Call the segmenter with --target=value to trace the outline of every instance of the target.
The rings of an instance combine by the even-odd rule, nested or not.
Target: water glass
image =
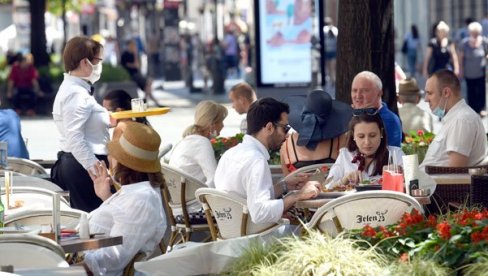
[[[398,169],[395,170],[391,165],[389,166],[384,166],[383,169],[383,180],[382,189],[385,190],[389,190],[401,192],[403,193],[404,191],[404,176],[402,172]]]
[[[131,107],[133,112],[141,112],[145,111],[144,106],[144,102],[142,98],[135,98],[131,100]]]

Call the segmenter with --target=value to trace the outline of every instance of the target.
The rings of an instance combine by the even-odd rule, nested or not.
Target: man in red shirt
[[[40,91],[38,81],[38,72],[31,62],[23,55],[12,67],[9,77],[8,82],[7,98],[10,99],[15,110],[19,115],[25,112],[30,116],[35,115],[34,108],[36,104],[37,97],[43,97],[44,94]]]

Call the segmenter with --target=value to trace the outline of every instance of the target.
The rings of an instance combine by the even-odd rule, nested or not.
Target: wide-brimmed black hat
[[[326,92],[322,90],[313,90],[306,95],[287,96],[282,100],[290,106],[289,123],[299,134],[299,138],[297,142],[298,146],[305,146],[310,149],[315,149],[319,141],[330,139],[338,136],[348,131],[348,125],[352,115],[352,109],[348,104],[335,100]]]

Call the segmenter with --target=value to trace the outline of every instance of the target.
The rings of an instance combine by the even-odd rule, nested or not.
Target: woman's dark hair
[[[376,152],[373,157],[375,165],[372,175],[381,175],[382,173],[383,166],[388,165],[388,161],[389,153],[387,146],[387,138],[382,119],[379,114],[373,115],[362,114],[358,116],[353,116],[349,124],[349,131],[350,133],[348,137],[347,147],[350,152],[354,152],[358,150],[358,148],[354,139],[354,129],[357,124],[362,123],[376,123],[380,131],[380,135],[382,136],[380,144]],[[364,171],[368,171],[367,167]]]
[[[110,91],[105,95],[103,99],[111,102],[111,107],[115,109],[120,108],[123,110],[130,110],[131,108],[131,101],[132,97],[124,90],[120,89],[118,90],[114,90]]]
[[[114,169],[114,176],[115,180],[119,182],[122,185],[126,185],[145,181],[149,181],[153,187],[160,187],[165,184],[163,176],[161,172],[153,173],[148,173],[136,171],[125,166],[118,161]]]
[[[256,134],[269,122],[273,123],[277,123],[281,118],[281,113],[289,113],[289,108],[288,104],[278,101],[272,98],[263,98],[254,102],[250,107],[247,114],[247,123],[248,125],[247,134],[252,135]]]
[[[69,40],[66,45],[63,54],[64,67],[66,72],[72,71],[78,68],[80,61],[86,58],[93,64],[95,56],[100,52],[103,47],[100,43],[90,38],[81,36],[77,36]]]
[[[412,37],[416,39],[420,38],[419,37],[419,35],[417,27],[414,23],[412,26],[411,24],[411,29]]]

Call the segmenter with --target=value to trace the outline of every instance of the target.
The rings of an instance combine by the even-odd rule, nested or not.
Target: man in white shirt
[[[429,105],[433,113],[442,120],[442,127],[430,145],[424,160],[421,165],[421,169],[428,165],[453,167],[472,166],[476,165],[483,161],[486,155],[487,145],[487,140],[484,127],[480,117],[469,107],[461,96],[460,82],[456,75],[451,71],[447,70],[441,70],[436,72],[427,80],[425,90],[426,95],[425,100]]]
[[[252,104],[247,115],[248,129],[242,143],[226,151],[220,160],[215,175],[215,183],[216,189],[224,190],[238,195],[247,199],[247,203],[252,221],[259,224],[277,222],[282,216],[283,212],[292,207],[297,201],[316,197],[320,190],[320,183],[313,181],[306,182],[309,175],[302,175],[286,178],[275,185],[272,182],[271,171],[268,164],[269,156],[268,150],[274,150],[279,149],[284,141],[289,130],[288,120],[289,106],[272,98],[263,98]],[[288,189],[297,191],[287,194]],[[277,199],[281,195],[286,195],[281,199]]]
[[[252,103],[257,100],[256,93],[252,87],[248,83],[242,82],[235,85],[230,89],[229,98],[232,102],[232,106],[236,111],[239,115],[247,113]],[[241,123],[240,129],[242,133],[246,133],[247,129],[247,121],[245,117]]]

